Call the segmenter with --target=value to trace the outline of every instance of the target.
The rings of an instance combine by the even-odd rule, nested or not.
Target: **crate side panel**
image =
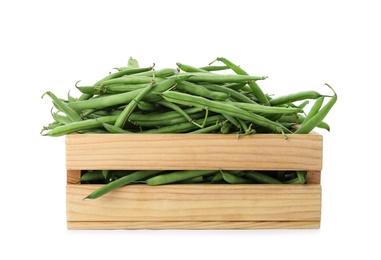
[[[66,135],[66,166],[68,170],[105,169],[114,170],[119,169],[142,170],[148,170],[152,169],[161,170],[215,169],[246,170],[250,169],[261,170],[311,170],[320,171],[322,167],[322,136],[313,134],[309,135],[289,135],[286,141],[283,135],[275,134],[264,134],[252,135],[239,138],[235,135],[201,134],[197,135],[185,134],[140,134],[131,135],[123,134],[96,134],[80,135]]]
[[[317,184],[298,185],[208,185],[196,184],[198,185],[166,185],[154,187],[143,185],[133,185],[120,188],[94,200],[82,200],[89,194],[102,185],[67,185],[67,221],[74,221],[192,221],[320,221],[321,203],[321,186]]]

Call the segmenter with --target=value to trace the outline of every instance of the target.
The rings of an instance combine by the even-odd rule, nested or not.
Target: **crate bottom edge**
[[[320,229],[320,221],[192,221],[126,221],[67,221],[67,228],[70,230],[120,230],[124,229],[129,230],[138,230],[142,229],[157,230],[173,229],[192,230],[225,229]]]

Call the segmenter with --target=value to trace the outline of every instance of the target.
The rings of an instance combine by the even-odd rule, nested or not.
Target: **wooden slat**
[[[81,177],[81,171],[79,170],[67,170],[67,184],[74,184],[78,183]]]
[[[177,221],[165,222],[161,221],[123,221],[108,222],[86,221],[68,221],[67,224],[68,229],[92,229],[90,230],[99,229],[170,229],[190,229],[194,230],[201,229],[316,229],[320,227],[320,221],[224,221],[226,222],[218,221],[195,221],[191,222]]]
[[[320,184],[321,182],[321,171],[309,171],[307,177],[307,183],[310,184]]]
[[[145,185],[130,185],[115,190],[96,200],[82,200],[89,194],[102,185],[67,185],[67,222],[105,222],[150,221],[169,222],[174,221],[189,222],[202,221],[225,222],[232,221],[255,222],[291,221],[306,222],[319,222],[321,206],[321,186],[317,184],[295,185],[238,185],[197,184],[193,185],[166,185],[153,187]]]
[[[66,136],[66,164],[67,170],[127,169],[132,170],[148,170],[152,169],[165,170],[210,169],[243,170],[311,170],[320,171],[322,167],[322,136],[317,134],[299,135],[288,135],[287,141],[282,134],[261,134],[251,135],[239,138],[235,135],[200,134],[196,135],[188,134],[107,134],[77,134]]]

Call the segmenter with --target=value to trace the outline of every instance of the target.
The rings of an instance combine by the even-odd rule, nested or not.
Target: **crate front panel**
[[[102,169],[115,170],[119,169],[140,170],[175,170],[204,169],[247,170],[309,170],[320,171],[322,167],[322,136],[317,134],[299,135],[288,135],[287,141],[282,134],[259,134],[246,136],[238,138],[235,134],[224,135],[220,134],[135,134],[131,135],[125,134],[74,134],[66,136],[66,164],[67,170],[98,170]]]
[[[320,222],[321,204],[321,186],[317,184],[297,185],[233,185],[208,184],[182,185],[167,185],[151,187],[144,185],[131,185],[113,191],[95,200],[82,200],[89,194],[101,185],[67,185],[67,222],[115,222],[132,221],[136,222],[147,221],[169,222],[173,221],[190,222],[198,221],[233,222],[257,221],[274,222],[310,222],[316,223]]]

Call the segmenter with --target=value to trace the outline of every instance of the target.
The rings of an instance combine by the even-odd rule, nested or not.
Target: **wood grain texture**
[[[79,170],[67,170],[67,184],[74,184],[78,183],[81,177],[81,171]]]
[[[90,170],[105,169],[114,170],[118,169],[141,170],[155,169],[160,170],[217,169],[234,170],[314,170],[319,172],[322,168],[322,136],[317,134],[299,135],[288,135],[288,140],[284,139],[283,135],[277,134],[256,134],[238,138],[233,134],[222,135],[212,134],[136,134],[132,135],[124,134],[76,134],[66,136],[66,164],[67,170]]]
[[[201,221],[224,222],[236,221],[247,222],[288,222],[292,221],[303,222],[319,222],[321,209],[321,186],[317,184],[297,185],[224,185],[197,184],[193,185],[166,185],[153,187],[145,185],[131,185],[115,190],[96,200],[82,200],[89,194],[101,185],[67,185],[67,222],[74,222],[97,222],[108,222],[149,221],[170,222],[174,221],[187,222],[197,222]]]
[[[320,221],[217,221],[195,221],[191,222],[179,221],[110,221],[106,222],[88,221],[69,221],[67,224],[68,229],[100,230],[109,229],[148,229],[152,230],[171,229],[187,229],[191,230],[218,229],[316,229],[320,227]]]

